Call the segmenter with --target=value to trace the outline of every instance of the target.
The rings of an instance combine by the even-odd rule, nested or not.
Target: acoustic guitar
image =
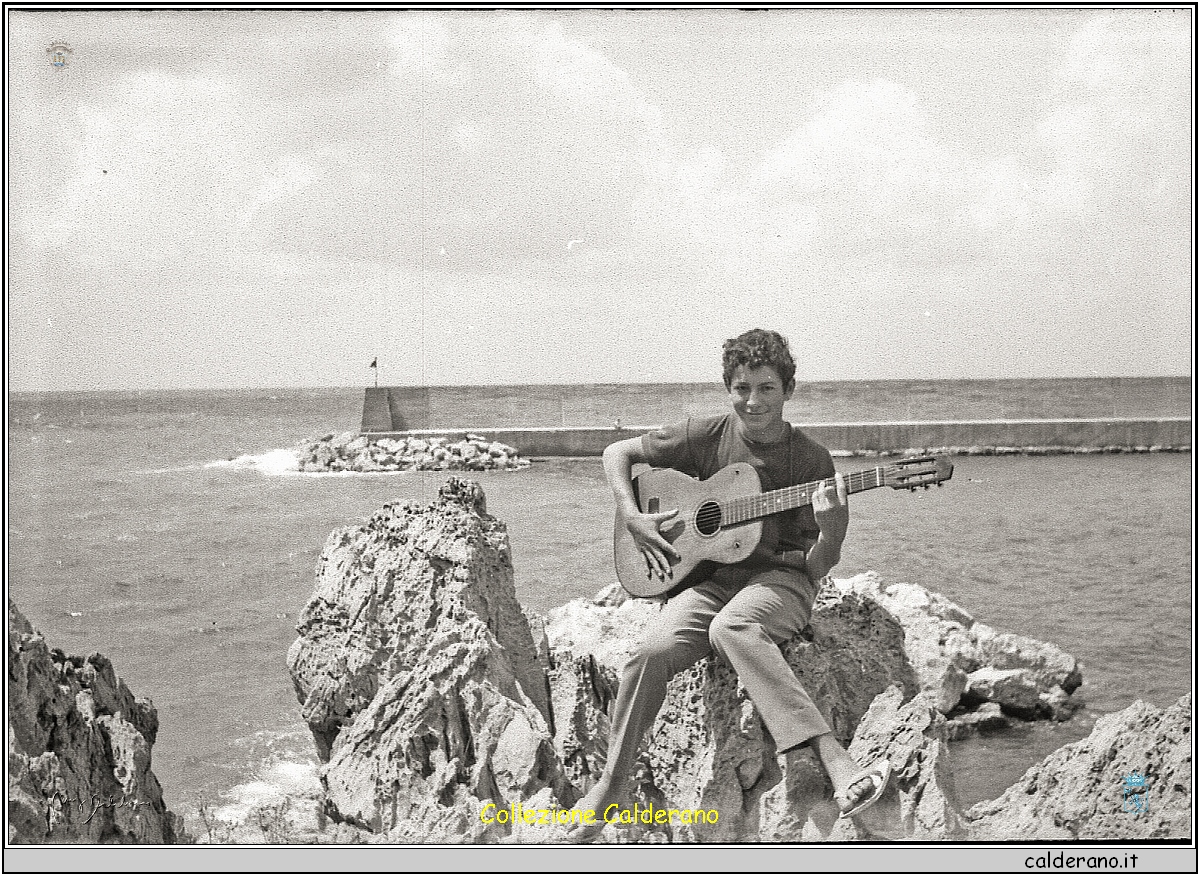
[[[659,529],[681,557],[671,560],[671,575],[664,580],[651,572],[634,539],[618,515],[614,533],[614,554],[618,580],[631,595],[644,598],[671,595],[709,577],[713,564],[731,564],[749,558],[761,540],[763,517],[811,504],[814,493],[822,484],[834,482],[832,478],[762,492],[758,472],[748,463],[734,463],[701,481],[670,469],[651,469],[632,479],[639,508],[645,514],[678,508],[678,514]],[[952,477],[953,464],[944,456],[907,457],[885,466],[844,474],[848,495],[884,486],[914,490],[939,485]]]

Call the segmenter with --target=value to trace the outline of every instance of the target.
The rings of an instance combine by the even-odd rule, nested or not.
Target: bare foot
[[[878,800],[887,786],[891,771],[890,762],[885,758],[881,758],[855,775],[842,790],[835,790],[835,799],[843,818],[852,817],[866,809]]]
[[[579,823],[572,825],[567,835],[567,842],[586,843],[597,839],[605,826],[604,811],[612,805],[618,803],[622,790],[613,779],[604,773],[590,791],[575,804],[574,808],[580,812],[593,811],[595,820],[590,824]]]

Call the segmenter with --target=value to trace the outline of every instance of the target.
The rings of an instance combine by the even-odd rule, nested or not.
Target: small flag
[[[377,368],[377,357],[372,359],[372,361],[368,367],[373,369]]]

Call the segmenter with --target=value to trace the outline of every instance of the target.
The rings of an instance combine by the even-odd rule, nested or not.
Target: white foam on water
[[[277,476],[293,474],[299,472],[299,457],[294,449],[285,448],[273,450],[260,454],[245,454],[230,460],[217,461],[206,464],[204,468],[229,468],[237,470],[255,470],[267,476]]]
[[[227,802],[214,812],[215,817],[227,822],[241,823],[247,820],[254,811],[275,806],[295,799],[317,799],[321,793],[317,764],[313,761],[272,760],[261,767],[254,778],[230,789],[221,795]]]

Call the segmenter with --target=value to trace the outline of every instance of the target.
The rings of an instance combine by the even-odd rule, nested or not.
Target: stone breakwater
[[[287,662],[320,758],[321,805],[341,841],[547,843],[566,838],[562,824],[481,818],[484,812],[569,808],[590,788],[603,766],[609,716],[629,646],[657,617],[657,605],[628,598],[615,584],[591,600],[575,600],[543,617],[525,615],[517,601],[505,525],[488,514],[479,485],[452,476],[430,506],[386,505],[364,525],[334,531],[319,561],[316,591],[302,614]],[[819,594],[809,630],[780,647],[841,740],[860,761],[886,755],[895,776],[881,802],[853,822],[839,821],[826,775],[807,749],[781,755],[730,667],[710,656],[674,678],[655,726],[644,742],[630,808],[718,812],[718,819],[673,824],[609,823],[601,837],[608,842],[846,841],[877,836],[910,840],[1029,839],[1103,835],[1108,839],[1186,837],[1190,829],[1190,700],[1162,712],[1140,702],[1098,724],[1081,758],[1063,748],[1034,768],[1004,797],[965,812],[956,800],[946,755],[951,736],[1001,726],[1008,721],[1065,717],[1082,672],[1074,659],[1052,645],[991,629],[948,600],[914,584],[888,584],[871,574],[826,583]],[[1161,778],[1154,818],[1122,817],[1119,781],[1107,781],[1123,769]]]
[[[352,432],[337,434],[330,433],[318,439],[302,443],[294,449],[300,472],[376,472],[422,470],[513,470],[528,467],[531,463],[521,457],[515,448],[476,434],[467,434],[465,438],[455,441],[442,437],[373,438]]]
[[[934,455],[963,456],[1036,456],[1165,453],[1191,453],[1191,444],[1165,445],[1119,445],[1111,444],[1102,446],[1092,445],[1071,446],[1059,445],[1020,446],[988,445],[916,447],[901,449],[873,450],[831,450],[831,456],[838,457],[877,458]]]
[[[171,844],[190,841],[184,833],[182,819],[166,808],[159,782],[150,768],[151,752],[158,730],[157,713],[151,701],[133,695],[102,654],[78,657],[50,648],[10,599],[8,610],[9,817],[8,838],[10,843],[54,844],[59,843]]]

